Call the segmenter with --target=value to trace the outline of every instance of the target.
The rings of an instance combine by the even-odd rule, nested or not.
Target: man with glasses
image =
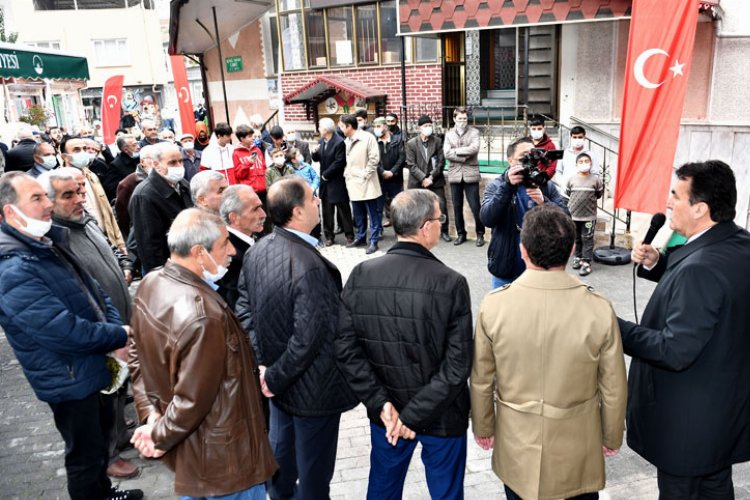
[[[366,405],[371,424],[371,464],[367,498],[401,498],[406,473],[417,442],[421,443],[428,488],[432,498],[462,498],[470,399],[467,382],[472,360],[472,319],[469,287],[464,277],[441,262],[429,251],[439,243],[445,215],[441,213],[438,195],[426,189],[411,189],[396,195],[391,206],[392,222],[398,241],[384,256],[361,263],[353,270],[342,294],[338,335],[335,345],[339,366],[356,396]]]

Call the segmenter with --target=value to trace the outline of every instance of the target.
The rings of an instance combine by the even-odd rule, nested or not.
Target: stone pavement
[[[63,443],[55,428],[49,407],[35,398],[4,335],[0,335],[0,499],[67,498],[63,462]],[[361,499],[365,497],[369,467],[369,422],[361,405],[342,416],[339,436],[337,465],[331,487],[331,497],[338,500]],[[600,498],[623,499],[657,499],[657,492],[654,468],[624,446],[620,454],[607,461],[607,487]],[[442,242],[433,252],[445,263],[465,275],[471,288],[473,311],[475,317],[482,298],[490,289],[486,263],[486,247],[476,248],[471,240],[458,248]],[[619,315],[629,319],[633,319],[632,266],[608,267],[595,264],[593,273],[584,279],[608,297]],[[470,433],[465,483],[466,499],[504,498],[502,485],[491,470],[490,453],[482,450],[474,443]],[[121,483],[122,488],[142,488],[149,499],[174,498],[172,474],[160,462],[139,460],[135,451],[131,450],[123,456],[137,460],[143,469],[139,477]],[[404,498],[412,500],[430,499],[417,447],[406,481]],[[354,265],[365,259],[364,249],[348,249],[338,245],[322,250],[339,267],[345,280]],[[743,464],[734,468],[735,492],[738,499],[750,499],[750,466]],[[638,305],[641,312],[653,288],[651,284],[639,280],[637,288]],[[380,248],[386,249],[395,241],[389,228]]]

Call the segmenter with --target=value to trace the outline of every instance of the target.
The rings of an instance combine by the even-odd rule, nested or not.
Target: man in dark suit
[[[440,208],[445,220],[441,225],[441,237],[446,243],[452,240],[449,234],[449,220],[446,206],[444,168],[445,164],[442,141],[433,134],[433,124],[430,116],[424,115],[418,119],[419,135],[408,141],[406,149],[406,164],[410,173],[408,184],[408,188],[421,188],[428,189],[436,194],[439,198]]]
[[[219,287],[218,292],[234,311],[238,296],[237,286],[245,253],[255,244],[255,235],[263,232],[266,215],[260,198],[250,186],[242,184],[229,186],[223,193],[219,212],[222,219],[227,225],[230,241],[236,250],[236,254],[232,259],[224,277],[216,283]]]
[[[735,178],[730,167],[721,161],[686,164],[677,170],[677,180],[667,205],[671,212],[670,228],[689,239],[685,245],[662,255],[650,245],[640,244],[631,252],[640,276],[658,282],[644,313],[641,325],[619,319],[625,353],[633,357],[628,379],[627,442],[631,448],[657,467],[660,499],[704,498],[734,499],[731,464],[750,460],[750,363],[746,360],[750,349],[750,279],[750,234],[733,223],[737,198]]]
[[[17,131],[16,137],[19,142],[5,154],[6,161],[4,172],[17,171],[27,171],[34,167],[33,151],[37,144],[30,126],[26,124],[21,124]]]
[[[346,147],[343,138],[336,133],[336,126],[331,118],[322,118],[319,123],[321,138],[318,145],[312,148],[312,160],[320,162],[321,181],[319,191],[321,200],[323,204],[323,224],[326,246],[333,245],[335,236],[334,229],[334,211],[336,211],[339,225],[346,237],[347,244],[354,242],[354,233],[352,216],[348,194],[343,174],[346,166]]]

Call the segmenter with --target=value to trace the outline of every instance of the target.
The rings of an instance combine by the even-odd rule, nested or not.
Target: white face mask
[[[27,216],[15,205],[11,205],[18,216],[26,222],[26,226],[23,231],[35,237],[40,238],[46,234],[50,230],[52,223],[51,221],[45,221],[31,218]]]
[[[185,170],[183,165],[178,167],[167,167],[167,174],[166,179],[170,181],[175,183],[184,178]]]
[[[584,139],[582,138],[572,138],[571,143],[572,147],[576,149],[580,149],[583,148],[584,144]]]
[[[423,136],[427,137],[431,136],[433,131],[432,126],[425,126],[421,127],[421,132]]]
[[[544,130],[533,130],[533,128],[530,132],[532,139],[537,140],[541,139],[542,138],[544,134]]]
[[[378,138],[382,137],[384,132],[382,128],[374,128],[373,131],[374,135]]]
[[[42,162],[41,166],[49,171],[57,166],[57,160],[55,155],[47,155],[42,157]]]
[[[193,150],[194,148],[194,142],[184,142],[186,143],[182,143],[183,149],[188,150]]]
[[[297,162],[300,164],[304,162],[304,157],[300,154],[299,153],[296,157]]]
[[[287,141],[291,142],[295,142],[296,140],[296,133],[289,133],[285,135]]]
[[[456,130],[460,132],[462,132],[466,130],[467,124],[466,122],[456,122],[455,125]]]
[[[218,265],[209,252],[206,249],[206,253],[216,267],[216,273],[211,273],[204,268],[203,267],[202,276],[205,281],[210,283],[214,283],[222,279],[227,272],[228,272],[228,268],[222,265]],[[231,257],[228,261],[231,262]]]
[[[579,173],[586,173],[590,172],[591,168],[591,164],[589,163],[579,163],[576,168]]]
[[[284,157],[277,157],[273,159],[275,165],[279,166],[280,167],[284,165],[286,161]]]
[[[71,155],[71,164],[76,168],[81,169],[89,165],[92,158],[87,152],[79,152]]]

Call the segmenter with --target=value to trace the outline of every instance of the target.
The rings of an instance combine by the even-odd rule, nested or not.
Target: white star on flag
[[[684,77],[683,70],[685,63],[680,64],[678,60],[676,58],[674,66],[670,67],[669,70],[673,72],[673,78],[675,78],[679,75]]]

